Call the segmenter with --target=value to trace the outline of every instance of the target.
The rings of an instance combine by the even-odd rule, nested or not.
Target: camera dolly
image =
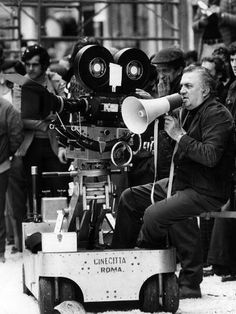
[[[95,214],[94,207],[99,204],[104,208],[104,216],[97,233],[100,245],[108,241],[105,237],[111,235],[114,227],[114,217],[110,203],[113,195],[109,171],[100,170],[86,171],[80,173],[72,172],[72,176],[78,178],[79,186],[78,193],[74,192],[70,201],[69,210],[58,210],[57,219],[47,218],[47,212],[43,213],[43,222],[33,221],[23,223],[23,289],[24,293],[33,295],[38,301],[41,314],[46,313],[52,313],[55,306],[65,301],[72,300],[79,302],[85,307],[95,304],[101,304],[107,305],[119,302],[134,302],[143,312],[168,312],[175,313],[179,305],[179,292],[177,278],[175,274],[176,268],[175,248],[169,248],[157,250],[143,249],[130,249],[114,250],[109,248],[92,246],[88,250],[88,244],[80,246],[77,232],[68,232],[68,222],[70,221],[79,196],[82,192],[82,202],[85,209],[78,228],[82,231],[82,226],[86,219],[85,215],[89,212]],[[88,175],[102,177],[105,181],[86,183],[85,179]],[[59,200],[55,197],[54,211],[58,208]],[[31,249],[24,244],[31,238]],[[40,243],[42,247],[37,247]]]

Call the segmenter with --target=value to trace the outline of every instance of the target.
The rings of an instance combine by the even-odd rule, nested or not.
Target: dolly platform
[[[179,304],[179,293],[176,274],[175,273],[176,267],[175,252],[174,248],[159,250],[133,249],[131,250],[84,250],[73,252],[68,251],[60,252],[47,252],[39,251],[35,254],[24,247],[23,252],[23,285],[24,293],[33,294],[39,303],[40,313],[52,313],[55,306],[60,303],[67,300],[74,300],[83,304],[86,309],[86,304],[97,302],[139,301],[141,310],[147,312],[153,312],[162,311],[174,313],[177,311]],[[39,232],[43,234],[52,233],[55,224],[30,222],[23,224],[23,237],[25,238],[33,232]],[[70,234],[70,231],[65,233],[61,233],[61,238],[57,241],[62,241],[63,237]]]

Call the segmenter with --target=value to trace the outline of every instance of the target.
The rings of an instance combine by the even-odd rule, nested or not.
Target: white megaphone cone
[[[136,134],[140,134],[144,132],[147,128],[149,124],[159,116],[170,111],[174,110],[182,105],[182,97],[177,93],[163,97],[154,99],[139,99],[133,96],[130,96],[124,99],[121,109],[122,117],[125,124],[129,130]]]

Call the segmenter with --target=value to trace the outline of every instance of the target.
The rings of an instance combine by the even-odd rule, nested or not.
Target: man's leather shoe
[[[180,286],[179,293],[179,297],[180,299],[195,298],[201,298],[201,293],[200,286],[192,287],[184,286]]]

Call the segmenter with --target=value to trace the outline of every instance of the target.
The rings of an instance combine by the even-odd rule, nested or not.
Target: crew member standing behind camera
[[[156,86],[154,90],[153,96],[162,97],[175,93],[179,93],[181,87],[180,83],[184,67],[185,67],[184,54],[182,50],[178,48],[174,47],[170,47],[161,50],[156,54],[152,60],[152,64],[154,64],[156,68],[157,74],[157,82]],[[164,121],[163,116],[159,118],[160,123],[159,130],[160,128],[158,143],[159,147],[158,152],[158,180],[166,177],[169,175],[170,163],[174,145],[172,139],[169,137],[164,129]]]
[[[165,248],[168,228],[176,223],[197,215],[205,211],[213,211],[221,207],[229,198],[232,173],[234,166],[234,123],[233,118],[229,111],[215,99],[214,94],[215,83],[208,71],[204,68],[195,66],[189,66],[184,71],[182,76],[180,93],[183,98],[183,108],[180,112],[179,120],[169,115],[165,117],[165,129],[169,136],[178,144],[175,156],[175,174],[172,189],[172,195],[167,199],[168,178],[155,182],[154,201],[152,205],[150,196],[153,184],[133,187],[124,191],[121,196],[119,203],[115,229],[112,244],[112,248],[132,248],[136,246],[147,248]],[[192,298],[201,297],[200,284],[202,280],[201,276],[195,278],[181,269],[179,276],[180,298]],[[189,229],[187,224],[182,224],[178,239],[177,248],[191,255],[195,247],[199,246],[200,236],[199,229],[195,228],[189,237]]]
[[[60,162],[57,156],[58,152],[58,143],[56,131],[48,128],[51,121],[56,116],[49,116],[48,119],[42,120],[23,119],[24,127],[24,140],[17,152],[17,155],[23,156],[23,161],[25,169],[27,182],[27,191],[30,210],[32,212],[33,207],[32,200],[32,187],[31,166],[38,166],[38,191],[50,191],[50,196],[58,196],[61,191],[67,190],[67,180],[55,177],[51,178],[42,179],[40,175],[43,171],[65,171],[68,169],[67,165]],[[59,96],[64,96],[65,83],[57,73],[47,71],[50,63],[50,58],[46,49],[36,44],[26,48],[23,54],[22,59],[25,65],[26,71],[26,76],[48,89],[48,91]],[[13,93],[13,104],[21,111],[21,88],[15,83]],[[38,206],[40,206],[40,202],[38,198]]]
[[[128,174],[129,185],[131,186],[149,183],[149,182],[153,182],[155,170],[157,173],[157,178],[160,179],[168,176],[173,148],[172,141],[163,129],[164,125],[163,117],[159,117],[159,121],[158,152],[158,158],[157,169],[154,169],[154,160],[152,152],[144,149],[134,156],[132,163],[133,165]],[[155,78],[147,91],[148,91],[153,98],[157,98],[180,92],[180,81],[185,64],[184,59],[184,54],[181,49],[174,47],[169,47],[161,50],[151,58],[151,65],[155,72]],[[154,122],[148,126],[146,131],[142,135],[142,141],[151,143],[151,139],[154,135]]]

